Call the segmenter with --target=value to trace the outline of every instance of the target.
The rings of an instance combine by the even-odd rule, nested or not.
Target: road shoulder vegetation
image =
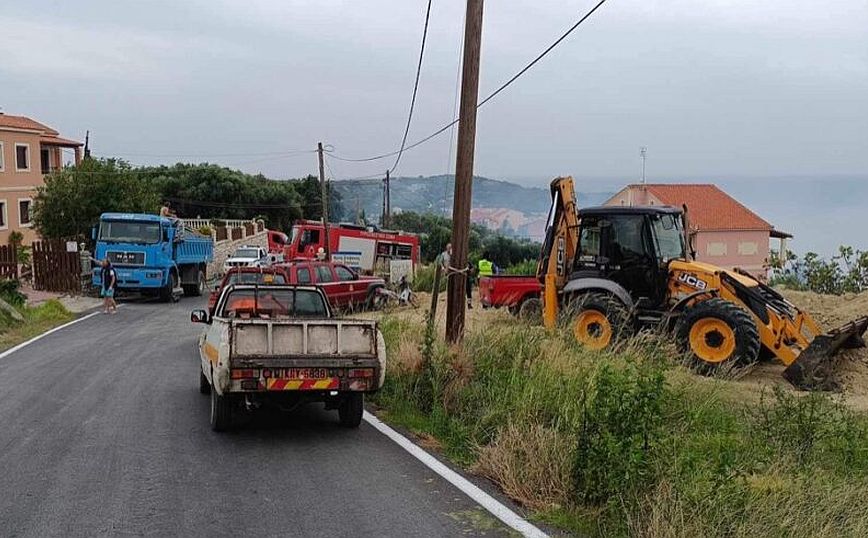
[[[700,379],[677,364],[671,343],[646,335],[624,343],[612,352],[591,352],[576,345],[567,333],[549,334],[539,327],[500,318],[469,330],[462,344],[449,347],[416,321],[392,315],[381,321],[390,356],[387,384],[375,399],[385,419],[420,434],[452,460],[476,474],[493,480],[504,492],[530,510],[532,517],[579,536],[868,536],[868,515],[860,504],[868,495],[868,418],[826,393],[805,394],[778,387],[762,391],[754,398],[738,398],[727,383]]]
[[[26,297],[19,292],[17,282],[13,280],[3,282],[0,286],[0,298],[20,314],[20,318],[5,310],[0,310],[0,351],[4,351],[56,327],[72,320],[76,316],[56,300],[50,300],[35,306],[26,306]]]

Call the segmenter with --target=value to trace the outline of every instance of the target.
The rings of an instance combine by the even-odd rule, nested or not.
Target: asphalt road
[[[509,534],[504,525],[365,422],[357,431],[339,427],[336,414],[312,405],[290,414],[263,412],[230,433],[213,433],[208,426],[209,400],[198,392],[195,340],[200,328],[189,323],[189,311],[203,302],[186,299],[175,305],[138,303],[124,305],[116,316],[97,316],[56,332],[0,360],[0,536],[95,536],[106,535],[209,536],[497,536]]]

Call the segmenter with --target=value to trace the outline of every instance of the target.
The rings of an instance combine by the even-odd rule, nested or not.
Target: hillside
[[[472,220],[514,235],[539,238],[550,203],[550,195],[547,188],[527,187],[504,181],[477,176],[474,179],[472,203]],[[427,177],[401,177],[393,179],[391,183],[392,208],[394,212],[408,211],[451,215],[454,175],[441,175]],[[347,220],[352,220],[357,207],[364,212],[369,221],[379,219],[382,211],[382,179],[337,181],[332,184],[342,198]],[[599,204],[606,200],[612,193],[580,193],[579,199],[582,206]]]

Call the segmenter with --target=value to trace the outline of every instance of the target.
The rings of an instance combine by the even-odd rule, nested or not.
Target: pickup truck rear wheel
[[[226,430],[230,427],[231,419],[231,401],[229,397],[220,395],[211,387],[211,397],[210,424],[213,431],[221,432]]]
[[[210,384],[207,378],[202,371],[200,366],[199,377],[199,390],[201,394],[206,395],[210,393],[211,389]]]
[[[364,393],[360,392],[349,392],[343,399],[338,409],[339,419],[342,426],[350,428],[357,428],[361,424],[364,408]]]

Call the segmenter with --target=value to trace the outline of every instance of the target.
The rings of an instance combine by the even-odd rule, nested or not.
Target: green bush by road
[[[727,383],[701,380],[669,363],[674,350],[653,338],[639,338],[610,353],[588,352],[563,335],[547,335],[540,327],[502,323],[468,334],[462,345],[450,348],[436,341],[425,347],[425,331],[416,323],[388,317],[382,324],[391,359],[386,387],[375,399],[387,418],[438,442],[446,456],[499,484],[506,493],[529,508],[536,518],[582,536],[868,536],[868,516],[861,503],[868,495],[868,420],[823,394],[800,395],[784,390],[748,397],[732,394]]]

